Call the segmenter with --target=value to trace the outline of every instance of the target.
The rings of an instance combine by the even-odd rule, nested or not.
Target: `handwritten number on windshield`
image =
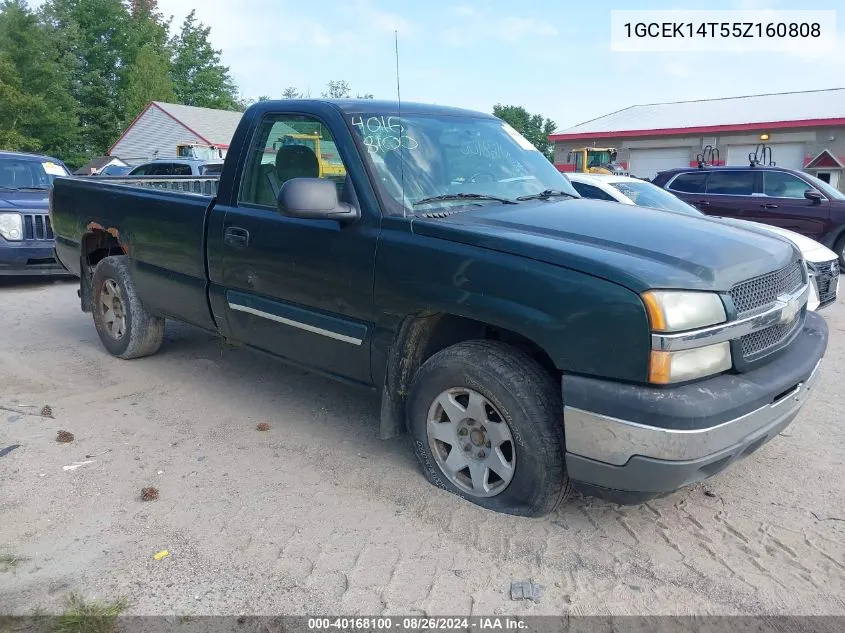
[[[399,149],[414,150],[420,145],[413,137],[408,136],[399,118],[392,116],[372,116],[366,118],[359,116],[351,119],[352,125],[359,128],[370,153],[385,153]]]

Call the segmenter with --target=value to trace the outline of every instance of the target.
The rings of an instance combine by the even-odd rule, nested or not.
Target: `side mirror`
[[[277,199],[278,210],[283,215],[290,217],[305,219],[327,219],[345,222],[356,220],[361,216],[358,209],[349,204],[339,202],[335,183],[331,180],[315,178],[295,178],[285,182],[280,189]]]
[[[804,193],[804,197],[809,200],[813,201],[814,204],[818,204],[823,201],[823,197],[821,193],[815,190],[811,189],[807,189]]]

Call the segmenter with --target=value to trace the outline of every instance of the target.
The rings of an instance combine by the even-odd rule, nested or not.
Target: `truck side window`
[[[238,197],[238,202],[276,208],[278,192],[285,181],[299,177],[323,178],[335,181],[341,198],[346,178],[346,169],[341,159],[336,145],[326,125],[311,116],[287,114],[270,114],[265,116],[257,129],[251,144]]]

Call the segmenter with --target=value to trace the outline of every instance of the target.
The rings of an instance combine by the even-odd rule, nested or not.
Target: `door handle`
[[[224,232],[224,243],[234,247],[242,248],[247,246],[249,241],[249,232],[245,229],[233,226],[231,227],[227,227]]]
[[[695,204],[699,206],[709,206],[711,202],[707,201],[697,201]]]
[[[774,209],[778,208],[778,205],[776,204],[769,203],[760,205],[762,208],[770,209]]]

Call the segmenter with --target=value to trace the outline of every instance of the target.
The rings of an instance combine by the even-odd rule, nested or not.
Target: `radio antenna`
[[[397,103],[397,111],[399,119],[399,140],[400,174],[402,193],[403,218],[407,216],[406,205],[404,171],[404,158],[402,154],[402,148],[403,138],[402,139],[403,128],[401,114],[400,68],[399,63],[398,30],[394,30],[395,40],[395,51],[396,73]]]

